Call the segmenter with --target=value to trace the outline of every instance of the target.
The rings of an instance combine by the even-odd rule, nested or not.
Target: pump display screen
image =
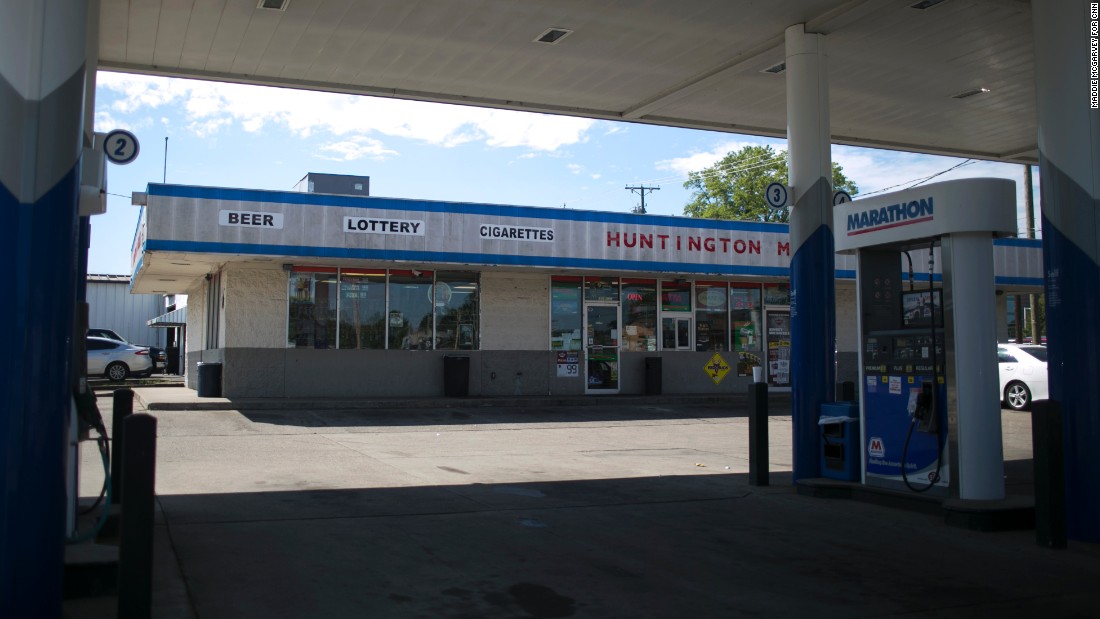
[[[905,328],[926,328],[932,326],[933,306],[934,300],[935,314],[935,326],[943,327],[943,306],[940,289],[931,291],[927,290],[905,292],[901,294],[902,322]]]

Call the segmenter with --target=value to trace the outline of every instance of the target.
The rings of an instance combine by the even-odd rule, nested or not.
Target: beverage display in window
[[[761,292],[759,285],[732,284],[730,290],[730,319],[733,348],[738,354],[737,374],[743,376],[751,376],[753,367],[763,365],[761,350],[762,337]]]
[[[622,335],[623,351],[657,351],[657,286],[655,280],[635,279],[622,279],[622,299],[624,330]]]

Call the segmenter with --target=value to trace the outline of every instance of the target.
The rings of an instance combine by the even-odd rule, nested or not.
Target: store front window
[[[477,274],[461,272],[437,273],[427,271],[368,269],[296,266],[291,269],[288,286],[287,347],[335,349],[479,350],[479,288]]]
[[[378,271],[343,269],[340,274],[340,326],[339,349],[385,349],[386,323],[386,274],[384,270]]]
[[[478,348],[479,305],[478,282],[476,273],[449,273],[441,272],[437,273],[434,291],[437,349],[446,350],[473,350]]]
[[[655,280],[624,278],[622,282],[622,300],[624,329],[623,338],[623,351],[657,351],[657,286]]]
[[[327,349],[336,348],[337,312],[337,270],[333,268],[307,268],[295,267],[289,277],[288,348],[310,348]]]
[[[405,350],[431,350],[433,346],[434,289],[431,272],[394,270],[390,272],[389,289],[389,307],[387,316],[389,348]]]
[[[728,349],[729,343],[727,289],[727,284],[723,282],[696,282],[695,289],[696,313],[695,311],[696,351],[723,351]]]
[[[551,350],[582,350],[581,329],[582,325],[581,302],[581,285],[582,281],[580,277],[554,276],[551,281]]]

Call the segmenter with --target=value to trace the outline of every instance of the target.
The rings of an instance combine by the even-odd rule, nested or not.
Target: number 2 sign
[[[138,155],[140,149],[138,141],[135,135],[129,131],[120,129],[116,129],[108,133],[104,139],[103,148],[106,155],[111,162],[122,165],[128,164],[135,160]]]

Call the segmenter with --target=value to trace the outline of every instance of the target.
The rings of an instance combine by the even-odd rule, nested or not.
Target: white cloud
[[[411,139],[446,147],[480,141],[491,147],[531,149],[535,151],[552,152],[587,140],[587,134],[596,122],[592,120],[521,112],[307,91],[100,72],[97,85],[121,96],[110,105],[114,112],[131,114],[168,105],[181,105],[193,129],[205,135],[234,123],[251,132],[258,132],[268,125],[281,125],[302,138],[323,132],[335,136],[376,134]]]
[[[330,143],[321,147],[321,151],[325,153],[334,153],[334,155],[317,155],[324,159],[340,161],[351,161],[367,157],[377,160],[383,160],[392,155],[398,155],[396,151],[386,149],[381,141],[360,136],[349,139]]]
[[[567,169],[574,174],[580,174],[583,170],[583,166],[576,164],[567,164]]]
[[[599,180],[602,176],[602,174],[596,173],[592,174],[589,176],[594,180]]]
[[[756,146],[769,145],[779,152],[786,152],[786,143],[780,140],[765,138],[750,138],[742,140],[729,140],[718,144],[708,151],[692,153],[687,156],[659,161],[655,165],[656,169],[674,171],[686,179],[689,172],[700,171],[713,165],[731,152],[736,152],[747,146]]]

